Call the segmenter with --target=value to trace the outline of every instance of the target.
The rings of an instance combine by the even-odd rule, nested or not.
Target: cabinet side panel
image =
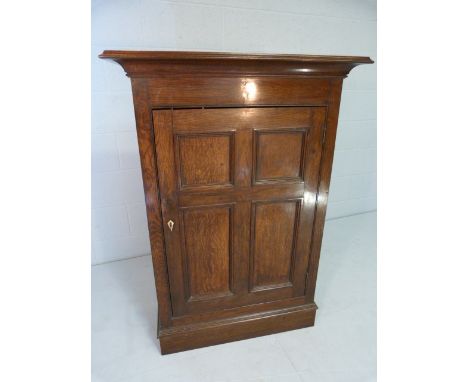
[[[339,78],[330,80],[330,93],[328,102],[328,106],[322,151],[322,157],[319,176],[320,180],[317,196],[316,210],[312,237],[311,254],[308,271],[309,275],[306,287],[306,294],[310,300],[308,301],[313,301],[314,296],[321,248],[326,211],[332,167],[340,104],[343,79]]]
[[[158,304],[159,328],[170,327],[172,317],[167,266],[164,248],[164,239],[162,227],[161,209],[158,184],[154,142],[150,103],[148,96],[147,83],[145,79],[132,79],[132,88],[140,158],[145,196],[146,209],[150,239],[153,267],[154,271]]]

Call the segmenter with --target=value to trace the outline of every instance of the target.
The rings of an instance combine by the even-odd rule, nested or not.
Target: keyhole
[[[168,223],[167,222],[169,229],[172,231],[173,230],[174,222],[171,220],[170,219]]]

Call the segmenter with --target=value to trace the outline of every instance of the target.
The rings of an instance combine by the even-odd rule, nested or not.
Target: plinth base
[[[233,318],[174,327],[160,330],[159,335],[160,345],[162,354],[167,354],[245,339],[291,330],[312,326],[314,325],[317,307],[314,303],[290,308],[277,310],[254,314],[245,315]]]

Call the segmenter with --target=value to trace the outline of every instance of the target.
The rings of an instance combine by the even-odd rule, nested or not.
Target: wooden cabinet
[[[365,57],[302,56],[288,55],[243,55],[216,53],[106,51],[99,57],[117,60],[131,77],[150,237],[159,309],[158,335],[163,354],[314,325],[316,308],[314,294],[334,148],[342,81],[355,65],[373,62]]]

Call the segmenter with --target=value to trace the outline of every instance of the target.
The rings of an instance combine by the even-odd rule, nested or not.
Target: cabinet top
[[[149,76],[167,73],[180,74],[254,74],[277,75],[326,75],[345,76],[354,67],[360,64],[370,64],[374,62],[368,57],[354,56],[308,55],[286,54],[255,54],[208,52],[166,51],[138,51],[106,50],[98,56],[104,59],[111,59],[122,65],[130,77]]]
[[[332,63],[344,63],[370,64],[374,62],[369,57],[359,56],[312,55],[287,54],[239,53],[217,52],[181,51],[136,51],[114,50],[106,50],[98,56],[101,58],[116,59],[164,60],[221,60],[225,61],[240,60],[277,61],[310,62],[323,63],[323,62]]]

